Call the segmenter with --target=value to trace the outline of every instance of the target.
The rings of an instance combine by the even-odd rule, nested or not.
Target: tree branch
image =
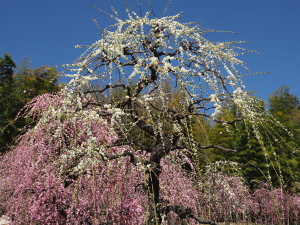
[[[197,146],[198,147],[202,149],[206,149],[213,148],[221,150],[227,152],[237,152],[237,150],[231,149],[226,148],[221,146],[216,145],[212,145],[202,146],[197,143],[196,142]]]
[[[193,213],[192,212],[191,208],[185,208],[181,206],[166,206],[162,211],[166,214],[167,214],[172,211],[176,213],[179,217],[181,219],[189,218],[193,219],[199,223],[202,224],[218,225],[217,223],[210,221],[208,221],[198,216]]]

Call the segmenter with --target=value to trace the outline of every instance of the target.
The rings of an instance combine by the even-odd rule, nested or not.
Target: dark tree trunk
[[[161,159],[165,156],[165,149],[162,147],[158,147],[154,149],[154,150],[151,154],[150,160],[152,168],[150,169],[149,174],[149,181],[150,203],[150,224],[156,224],[157,221],[159,225],[162,221],[159,208],[160,196],[160,180],[159,180],[161,172],[161,168],[160,163]]]
[[[160,225],[162,221],[158,206],[160,198],[160,180],[159,182],[160,169],[156,168],[149,172],[149,188],[150,194],[149,198],[150,202],[150,219],[149,224],[156,224],[157,221]]]

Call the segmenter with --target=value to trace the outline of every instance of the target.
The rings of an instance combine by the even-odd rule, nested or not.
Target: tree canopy
[[[270,105],[270,111],[274,114],[277,112],[281,112],[285,114],[293,114],[291,113],[295,110],[299,110],[300,105],[299,100],[297,97],[297,96],[291,94],[288,86],[283,86],[278,89],[272,94],[271,94],[269,99]]]

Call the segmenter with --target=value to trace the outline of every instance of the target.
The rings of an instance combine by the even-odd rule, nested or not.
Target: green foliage
[[[300,143],[300,105],[299,100],[297,96],[291,94],[288,86],[283,86],[273,92],[269,99],[270,111],[273,116],[277,120],[283,125],[284,129],[276,129],[277,133],[282,137],[282,141],[278,140],[274,143],[271,147],[278,160],[280,163],[281,175],[285,181],[289,184],[299,181],[300,176],[297,172],[300,168],[300,153],[299,149]],[[283,148],[283,141],[286,147]],[[278,165],[275,162],[274,165]]]
[[[54,93],[60,90],[60,88],[57,84],[58,78],[57,80],[58,74],[58,73],[54,68],[50,68],[45,66],[43,66],[36,69],[28,69],[28,68],[20,71],[16,76],[16,81],[19,94],[20,100],[23,104],[27,102],[33,98],[39,95],[47,93]]]
[[[7,151],[14,140],[20,133],[21,128],[22,128],[31,121],[20,118],[15,118],[24,105],[36,96],[47,93],[53,93],[59,91],[60,87],[57,83],[58,72],[53,68],[49,68],[45,66],[35,69],[31,69],[28,63],[24,63],[19,70],[15,73],[14,72],[16,65],[9,55],[5,54],[4,58],[0,58],[0,97],[1,95],[0,104],[0,153]]]
[[[13,83],[13,71],[15,67],[16,69],[16,65],[14,62],[11,58],[11,56],[6,53],[4,54],[4,58],[0,58],[0,84],[2,89],[5,84],[9,85],[12,81]]]
[[[210,141],[217,144],[225,147],[229,149],[233,149],[237,151],[231,153],[216,149],[211,150],[210,155],[211,162],[222,161],[231,161],[239,163],[241,168],[241,172],[246,181],[252,186],[254,184],[258,181],[266,180],[265,174],[267,174],[266,159],[264,155],[263,151],[251,128],[247,126],[244,121],[238,121],[230,125],[219,123],[213,124],[209,133]],[[229,108],[223,110],[221,114],[225,118],[229,121],[231,121],[238,117],[238,114],[233,106]]]
[[[0,153],[7,143],[10,143],[11,139],[10,136],[14,129],[11,125],[13,123],[12,119],[16,114],[17,110],[15,100],[14,102],[15,97],[15,93],[13,91],[15,87],[15,83],[13,77],[13,72],[16,66],[10,55],[6,54],[5,53],[4,58],[0,58]]]
[[[299,102],[297,97],[289,94],[288,87],[283,87],[276,91],[270,96],[270,103],[271,107],[269,116],[273,121],[277,120],[279,122],[273,122],[267,119],[261,118],[266,122],[257,124],[255,130],[247,124],[244,120],[238,121],[232,124],[216,123],[211,125],[209,136],[209,141],[229,149],[235,149],[237,153],[229,153],[218,149],[208,150],[208,154],[209,162],[224,161],[231,161],[239,163],[242,175],[251,187],[262,181],[267,181],[276,186],[284,185],[291,190],[300,178],[298,173],[299,169],[300,156],[299,149],[299,136],[300,138],[299,127],[300,122]],[[227,120],[231,121],[239,117],[239,113],[233,105],[223,109],[219,116]],[[261,140],[257,139],[256,131],[260,132]],[[265,104],[261,101],[261,109],[265,108]]]
[[[291,94],[288,86],[283,86],[281,87],[273,92],[274,93],[270,95],[269,102],[270,106],[270,110],[272,114],[277,114],[275,113],[281,112],[286,115],[291,115],[293,111],[298,109],[299,110],[300,105],[299,100],[297,97],[297,96]]]

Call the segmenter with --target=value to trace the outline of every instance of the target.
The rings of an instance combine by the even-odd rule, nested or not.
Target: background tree
[[[1,106],[0,143],[0,152],[4,152],[8,150],[16,136],[20,134],[20,129],[30,122],[20,118],[16,119],[17,114],[24,106],[28,102],[36,96],[47,93],[54,93],[60,90],[61,86],[57,84],[59,74],[55,69],[44,66],[33,70],[28,63],[24,63],[15,73],[13,69],[17,67],[9,55],[5,54],[5,58],[1,59],[1,88],[0,90],[1,98],[0,102]]]
[[[300,105],[299,100],[297,97],[297,96],[291,94],[288,86],[283,86],[273,92],[270,96],[269,99],[270,110],[273,115],[276,116],[276,113],[280,113],[280,112],[287,115],[291,115],[295,110],[299,110]]]
[[[264,146],[262,146],[255,137],[252,128],[247,127],[243,121],[239,121],[232,125],[216,124],[213,125],[209,136],[211,141],[220,145],[237,150],[236,153],[225,154],[221,151],[215,150],[210,150],[209,158],[213,162],[220,160],[227,160],[239,163],[243,176],[252,186],[262,181],[269,181],[276,186],[285,185],[292,191],[299,180],[297,171],[298,171],[299,154],[298,147],[300,143],[298,139],[299,135],[297,128],[296,115],[298,111],[299,102],[296,96],[291,95],[287,86],[284,86],[274,92],[270,97],[270,114],[277,120],[277,123],[282,123],[281,127],[275,126],[272,121],[262,124],[257,128],[261,130],[264,141]],[[238,116],[235,108],[231,106],[229,108],[222,111],[223,116],[230,118]],[[262,103],[260,107],[265,108],[265,104]]]
[[[16,75],[15,79],[18,86],[17,88],[18,90],[20,100],[24,105],[36,96],[41,95],[47,93],[55,93],[59,91],[64,84],[58,84],[58,78],[59,74],[56,69],[52,67],[43,66],[35,69],[27,68],[21,68]]]
[[[7,143],[10,143],[11,139],[10,137],[13,132],[8,126],[12,123],[12,119],[17,115],[15,114],[21,109],[17,107],[15,102],[16,96],[14,92],[15,86],[13,75],[16,65],[9,55],[5,53],[4,58],[0,58],[0,152],[3,151]]]
[[[16,66],[14,62],[11,58],[11,56],[6,53],[4,54],[4,58],[0,58],[0,72],[1,86],[2,88],[5,84],[6,82],[6,85],[10,85],[13,81],[13,72],[15,67],[16,69]]]
[[[300,110],[300,105],[298,97],[290,93],[290,90],[288,86],[282,86],[271,94],[269,98],[270,111],[273,116],[283,125],[285,129],[279,129],[275,130],[284,138],[284,140],[289,147],[281,148],[281,142],[275,142],[272,147],[273,147],[273,151],[277,154],[281,165],[282,175],[285,180],[287,180],[289,185],[292,183],[299,182],[299,175],[294,171],[298,171],[300,166],[299,162],[300,158],[299,150],[300,142],[300,130],[299,121],[297,116]],[[286,129],[290,132],[285,132]]]
[[[221,124],[213,124],[209,133],[210,141],[217,144],[236,150],[236,152],[224,154],[224,152],[217,150],[211,150],[209,156],[211,162],[224,161],[234,162],[238,163],[238,168],[240,168],[240,172],[250,188],[255,187],[258,183],[263,182],[269,182],[269,166],[270,160],[266,156],[266,150],[264,150],[259,142],[255,136],[254,132],[252,127],[247,126],[243,120],[241,120],[231,125]],[[222,114],[228,118],[233,118],[238,116],[235,108],[231,106],[223,111]],[[281,183],[276,174],[272,174],[273,182],[275,179],[274,185],[278,185]],[[257,127],[256,129],[261,129],[263,134],[264,127]],[[269,140],[264,140],[266,146]],[[264,108],[263,103],[261,103],[261,107]]]

